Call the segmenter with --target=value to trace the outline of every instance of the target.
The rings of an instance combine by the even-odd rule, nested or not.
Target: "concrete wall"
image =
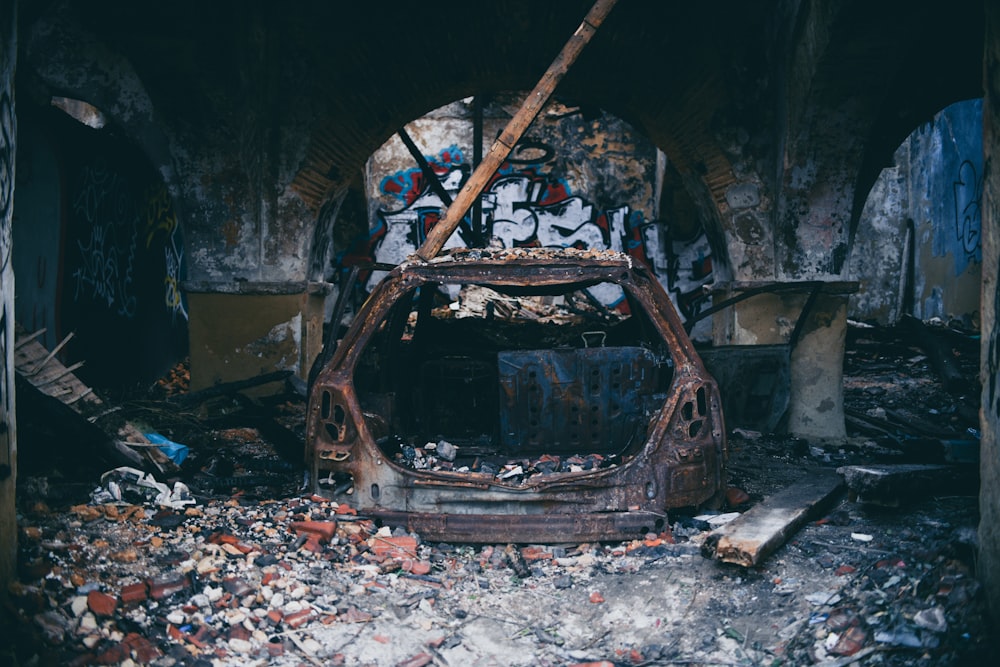
[[[202,389],[221,382],[244,380],[276,371],[289,370],[305,380],[310,365],[321,349],[325,294],[310,294],[304,290],[287,293],[250,294],[190,293],[191,390]],[[264,394],[280,388],[280,384],[263,387]]]
[[[1,0],[0,5],[0,598],[6,597],[8,584],[16,576],[17,532],[15,498],[17,455],[14,393],[13,330],[14,275],[11,260],[11,225],[14,195],[16,127],[14,92],[14,77],[17,49],[17,3],[9,0]]]
[[[980,509],[978,574],[985,586],[986,598],[990,604],[994,626],[1000,631],[1000,444],[997,439],[1000,432],[1000,327],[997,322],[997,314],[1000,310],[1000,171],[995,160],[1000,160],[1000,8],[996,3],[986,2],[986,40],[984,74],[985,95],[983,113],[984,162],[988,167],[984,181],[982,258],[982,327],[981,370],[983,385],[981,417],[982,431],[980,457]]]
[[[971,328],[978,327],[982,224],[981,207],[983,177],[982,100],[970,100],[950,105],[910,135],[894,154],[894,165],[884,169],[866,200],[849,262],[850,275],[861,283],[859,293],[851,299],[850,318],[887,324],[896,321],[905,309],[920,319],[958,320]],[[912,282],[906,285],[910,244],[912,243]]]

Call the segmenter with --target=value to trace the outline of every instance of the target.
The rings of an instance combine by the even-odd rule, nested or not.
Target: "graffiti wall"
[[[446,244],[446,248],[490,242],[507,247],[595,248],[626,252],[655,271],[683,313],[690,315],[704,304],[691,296],[712,280],[711,250],[703,232],[691,238],[674,238],[671,222],[658,219],[660,156],[655,146],[624,122],[608,114],[555,104],[546,109],[484,189],[479,201]],[[341,266],[368,261],[395,266],[415,251],[473,171],[474,120],[469,101],[454,103],[406,126],[440,188],[435,187],[399,136],[390,140],[369,159],[366,176],[371,228],[365,237],[357,240],[337,258]],[[517,96],[498,97],[485,105],[482,123],[484,138],[497,135],[517,107]],[[593,294],[609,308],[623,307],[622,293],[617,289]],[[385,273],[373,270],[362,283],[369,292]]]
[[[953,104],[936,115],[933,121],[916,129],[894,155],[894,165],[884,170],[868,197],[854,243],[849,268],[851,277],[861,282],[861,292],[851,300],[851,318],[891,323],[906,311],[922,319],[956,320],[973,329],[979,325],[983,171],[982,102],[977,99]]]
[[[16,267],[18,289],[17,318],[28,330],[47,329],[45,341],[50,347],[71,332],[75,335],[66,349],[69,360],[86,362],[79,374],[88,382],[108,388],[150,383],[187,354],[187,305],[179,286],[184,273],[184,246],[176,214],[163,183],[137,150],[110,131],[90,129],[68,118],[49,114],[23,133],[31,140],[19,162],[18,188],[28,202],[44,202],[42,206],[25,206],[14,224],[14,237],[19,249]]]

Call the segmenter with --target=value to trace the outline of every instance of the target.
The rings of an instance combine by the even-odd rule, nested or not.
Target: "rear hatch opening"
[[[646,442],[651,421],[663,404],[673,376],[673,362],[668,352],[640,335],[653,328],[638,309],[633,317],[620,287],[604,283],[560,293],[537,293],[521,288],[501,292],[499,286],[432,284],[422,285],[400,300],[364,350],[353,375],[365,421],[385,457],[398,465],[418,470],[470,474],[512,487],[528,483],[537,476],[590,471],[620,465],[634,457]],[[618,308],[605,306],[596,295],[620,292]]]

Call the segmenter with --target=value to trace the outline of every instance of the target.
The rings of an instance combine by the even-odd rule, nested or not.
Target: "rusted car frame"
[[[469,250],[397,267],[381,282],[360,310],[328,364],[319,373],[311,393],[308,414],[306,456],[315,488],[389,525],[405,527],[429,539],[459,542],[550,542],[630,539],[663,528],[668,509],[702,504],[724,489],[726,440],[718,388],[701,363],[669,299],[657,280],[627,255],[606,251],[517,250]],[[617,317],[599,307],[570,322],[559,324],[503,320],[493,308],[532,297],[564,304],[598,286],[620,291],[628,317]],[[443,286],[471,286],[499,295],[487,303],[486,316],[454,319],[455,294],[445,295]],[[419,470],[410,463],[424,440],[461,452],[455,460]]]

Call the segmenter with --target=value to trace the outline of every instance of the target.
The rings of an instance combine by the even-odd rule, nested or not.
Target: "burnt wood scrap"
[[[945,389],[949,391],[958,393],[968,390],[970,386],[975,385],[975,380],[968,378],[956,362],[951,344],[945,340],[932,328],[927,326],[920,320],[911,316],[905,315],[899,320],[899,331],[914,344],[922,349],[927,355]]]
[[[257,376],[240,380],[217,384],[202,390],[179,394],[172,396],[168,400],[179,405],[189,407],[202,403],[210,399],[222,396],[238,396],[242,391],[274,382],[286,381],[294,373],[289,370],[282,370],[262,374]]]
[[[776,493],[731,522],[712,532],[703,543],[702,552],[704,556],[746,567],[756,566],[787,541],[809,518],[823,509],[842,490],[844,483],[842,477],[827,469],[809,471],[800,481]]]
[[[126,419],[119,407],[106,403],[74,374],[82,365],[82,361],[67,367],[56,357],[72,337],[71,333],[49,352],[39,341],[44,329],[28,334],[20,325],[15,325],[14,363],[17,375],[18,403],[27,402],[41,414],[46,414],[66,425],[79,436],[82,443],[90,443],[110,464],[136,466],[161,473],[177,471],[176,464],[147,439],[137,427]]]
[[[978,471],[972,466],[929,465],[923,464],[878,464],[872,465],[842,467],[837,470],[844,478],[848,488],[848,496],[851,501],[898,508],[907,501],[939,495],[976,495],[978,491]]]
[[[845,408],[845,420],[854,431],[870,436],[886,438],[893,442],[907,463],[978,463],[979,440],[967,431],[963,432],[939,428],[913,416],[890,409],[881,409],[884,417],[879,417],[849,408]]]

